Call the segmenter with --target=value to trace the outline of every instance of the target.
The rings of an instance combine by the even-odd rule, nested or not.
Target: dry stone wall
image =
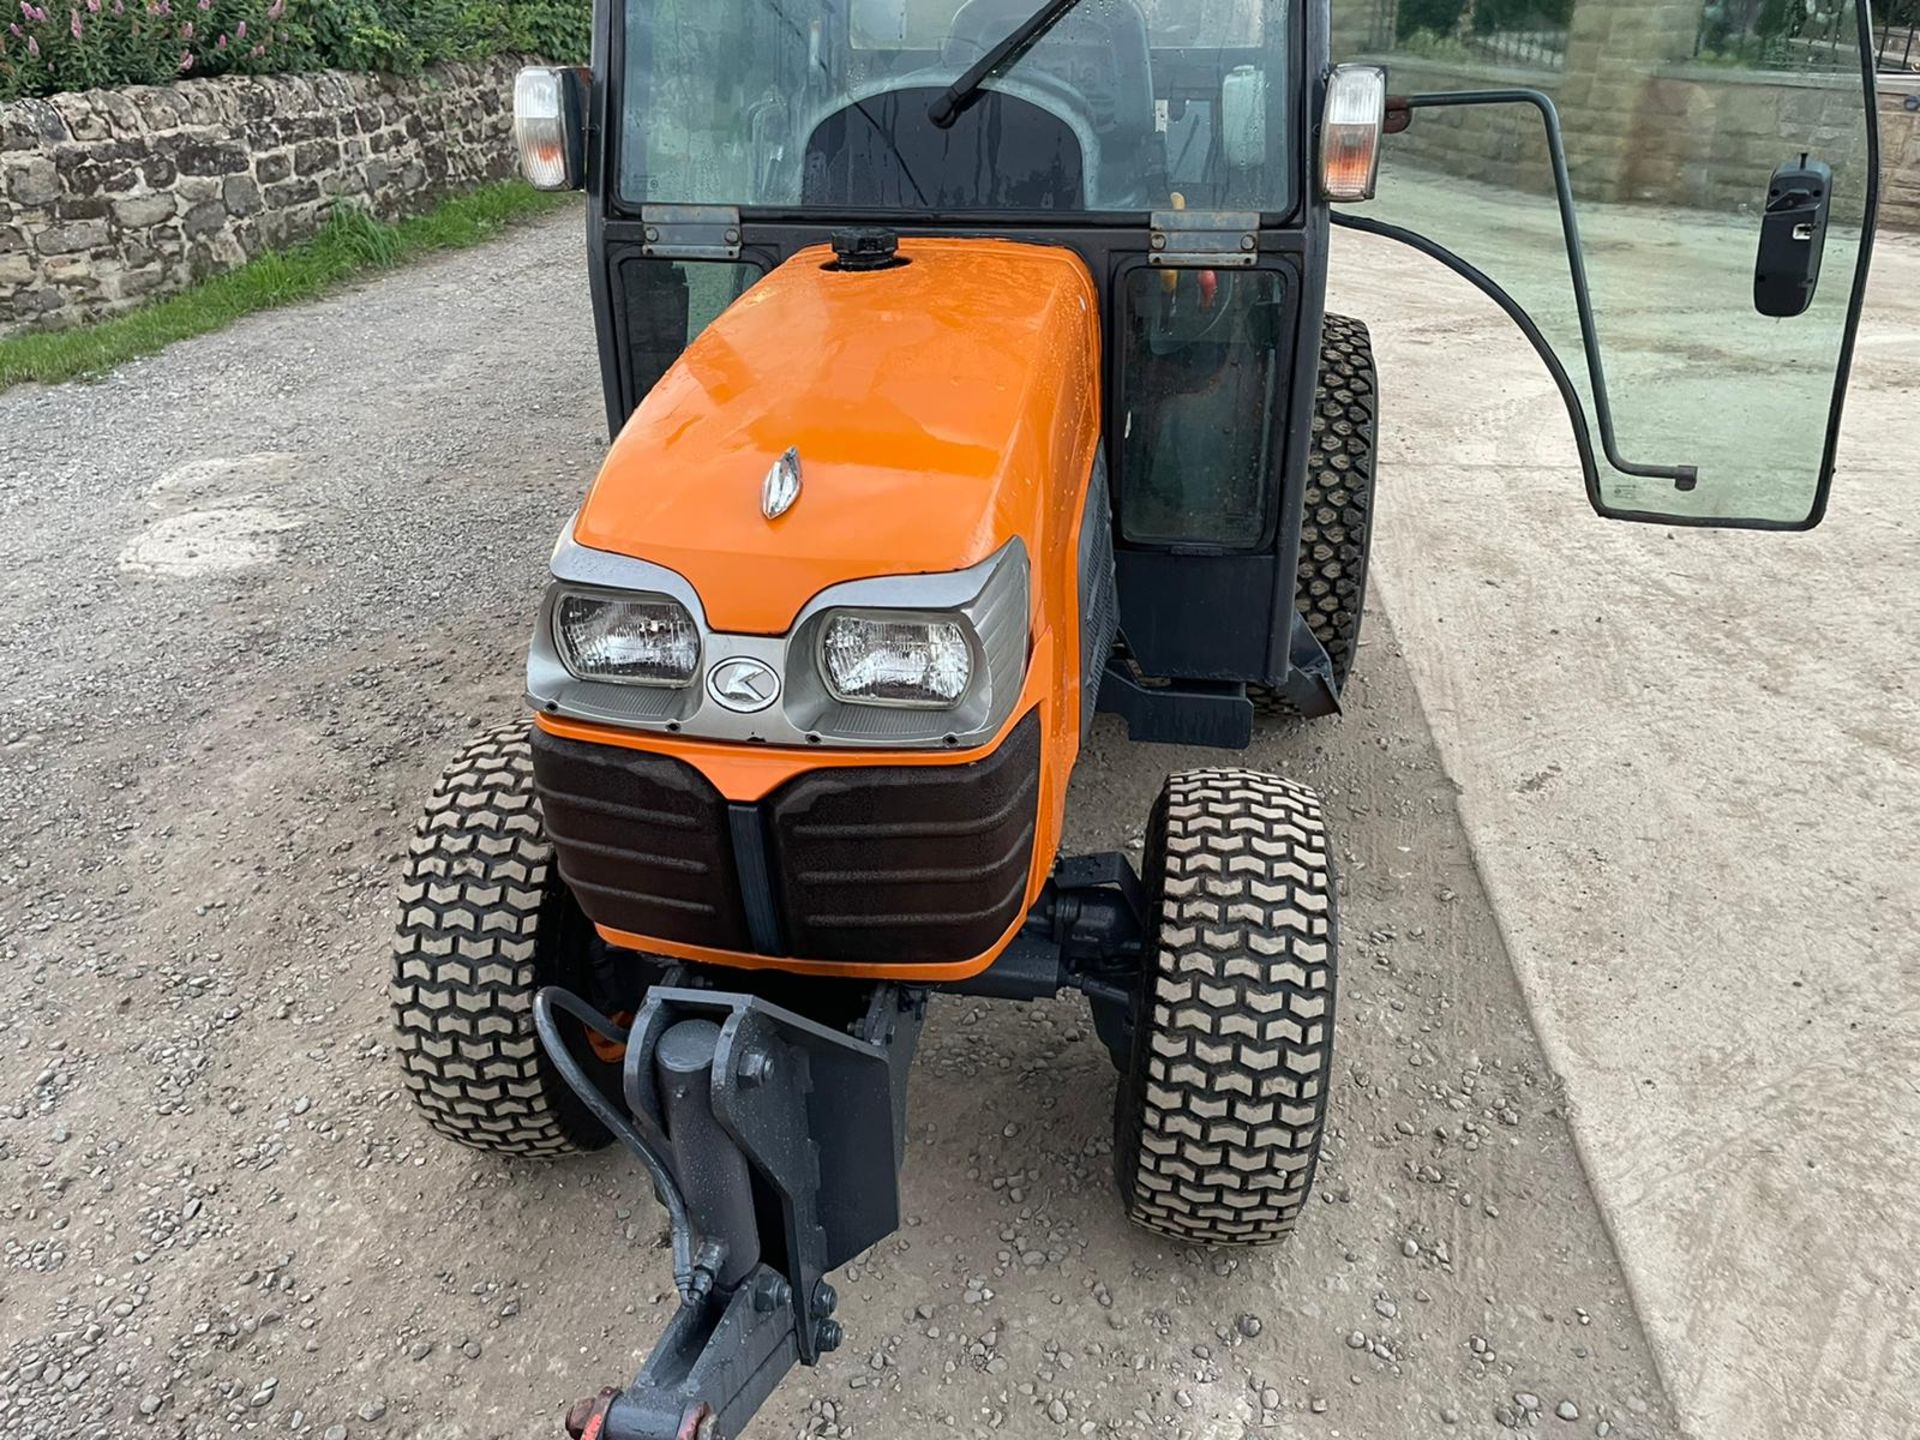
[[[343,197],[364,205],[384,219],[400,218],[449,193],[512,173],[511,85],[519,60],[505,56],[481,63],[442,65],[406,78],[333,72],[191,81],[169,86],[81,92],[0,104],[0,333],[55,327],[99,318],[314,234]]]

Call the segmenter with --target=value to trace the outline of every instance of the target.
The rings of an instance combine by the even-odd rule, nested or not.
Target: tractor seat
[[[1094,206],[1107,209],[1160,208],[1166,203],[1165,143],[1157,127],[1149,34],[1144,16],[1134,0],[1103,0],[1097,8],[1089,4],[1068,12],[1007,74],[1008,78],[1038,84],[1042,75],[1075,94],[1099,138],[1099,173],[1089,177]],[[1039,0],[967,0],[954,15],[942,48],[942,62],[958,74],[1032,14]]]

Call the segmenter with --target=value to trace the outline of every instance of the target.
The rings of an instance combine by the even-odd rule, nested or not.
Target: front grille
[[[671,757],[614,746],[565,739],[536,728],[533,732],[534,772],[544,818],[562,876],[591,920],[611,928],[688,944],[735,950],[749,948],[725,800],[695,768]]]
[[[1026,716],[993,754],[970,764],[821,769],[791,780],[767,801],[774,879],[789,947],[796,955],[855,963],[956,962],[987,952],[1023,911],[1036,820],[1040,743],[1037,711]]]
[[[994,753],[970,764],[825,768],[796,777],[759,804],[761,826],[733,825],[728,803],[693,766],[670,756],[562,738],[533,729],[535,780],[560,873],[594,923],[630,934],[746,954],[755,953],[742,876],[758,877],[761,866],[739,864],[738,836],[764,837],[764,861],[775,924],[761,928],[782,941],[780,953],[819,961],[863,964],[949,963],[968,960],[989,950],[1023,912],[1036,818],[1041,746],[1037,711],[1023,718]]]

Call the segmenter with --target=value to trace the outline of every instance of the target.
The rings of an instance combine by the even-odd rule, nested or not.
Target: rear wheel
[[[1182,1240],[1208,1244],[1268,1243],[1290,1234],[1310,1192],[1321,1139],[1332,1058],[1336,922],[1327,838],[1317,797],[1305,786],[1246,770],[1200,770],[1170,776],[1150,819],[1146,859],[1153,925],[1134,1013],[1133,1050],[1116,1099],[1117,1175],[1130,1218],[1149,1229]]]
[[[1374,497],[1377,394],[1369,334],[1364,322],[1330,313],[1324,319],[1296,583],[1296,607],[1330,658],[1336,691],[1343,691],[1356,654],[1364,603]],[[1293,715],[1298,711],[1279,692],[1257,686],[1248,688],[1260,714]]]
[[[524,725],[492,731],[473,742],[444,772],[414,834],[400,887],[391,994],[404,1077],[415,1104],[434,1129],[472,1148],[515,1154],[548,1154],[597,1148],[612,1139],[560,1077],[541,1049],[533,1024],[532,997],[543,985],[558,984],[611,1009],[601,978],[606,950],[558,874],[534,794],[530,751]],[[608,1094],[619,1094],[619,1065],[596,1054],[581,1029],[569,1049]]]

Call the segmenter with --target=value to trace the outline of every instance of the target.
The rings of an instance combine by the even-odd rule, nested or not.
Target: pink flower
[[[217,50],[223,51],[227,48],[228,42],[228,36],[223,33],[218,38],[216,45]]]
[[[193,57],[190,51],[183,51],[179,66],[181,73],[185,73],[191,69],[194,62]]]
[[[249,52],[250,58],[258,58],[264,55],[266,48],[264,44],[255,44]]]
[[[37,58],[40,52],[36,37],[29,36],[27,39],[27,49],[30,56]]]
[[[180,38],[183,40],[192,40],[194,29],[192,21],[183,22],[180,32]]]
[[[234,33],[234,37],[236,41],[242,41],[246,38],[247,30],[246,22],[242,19],[238,24]]]
[[[266,13],[268,19],[277,21],[284,12],[285,0],[273,0]]]
[[[24,38],[24,33],[17,22],[14,22],[9,25],[10,32],[17,38]]]
[[[90,13],[98,14],[100,10],[100,0],[86,0],[86,7]]]
[[[70,10],[70,29],[73,36],[76,40],[81,39],[83,35],[83,25],[78,10]]]
[[[208,11],[211,7],[212,0],[199,0],[198,8],[203,12]]]

